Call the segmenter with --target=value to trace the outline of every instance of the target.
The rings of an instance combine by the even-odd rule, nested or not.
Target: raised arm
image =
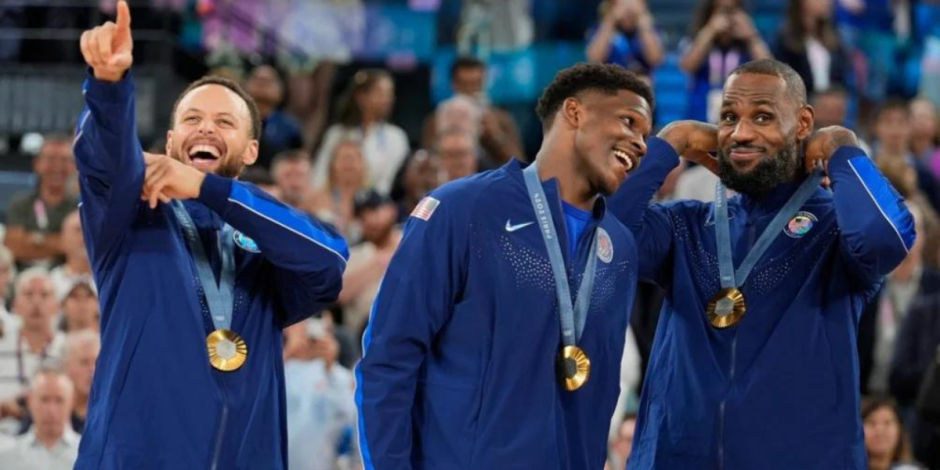
[[[916,238],[913,218],[900,196],[860,147],[853,131],[837,126],[821,129],[812,136],[806,146],[806,165],[811,168],[821,161],[827,166],[827,174],[831,180],[836,216],[840,232],[840,251],[844,261],[850,266],[849,272],[859,281],[862,289],[867,290],[897,266],[906,256]]]
[[[640,266],[639,272],[642,279],[662,284],[662,267],[672,251],[673,228],[667,207],[650,204],[652,198],[670,172],[678,166],[680,154],[717,172],[717,161],[707,154],[717,148],[717,132],[715,126],[693,121],[679,121],[666,126],[657,136],[648,139],[648,150],[639,167],[608,201],[608,210],[633,232],[638,244]]]
[[[134,220],[142,187],[145,169],[142,152],[137,135],[133,82],[129,69],[133,60],[129,9],[124,1],[118,3],[117,24],[109,22],[82,34],[81,51],[90,70],[83,87],[86,107],[79,117],[74,146],[76,162],[80,177],[83,221],[91,235],[90,251],[95,259],[95,253],[113,246]]]
[[[421,202],[406,224],[403,238],[380,287],[363,341],[365,354],[356,369],[356,401],[359,411],[360,446],[365,470],[411,470],[412,436],[412,410],[420,369],[432,345],[433,339],[449,319],[463,289],[469,253],[468,229],[472,202],[466,201],[470,193],[454,194],[452,185],[442,188]]]
[[[198,200],[217,213],[224,221],[256,243],[260,253],[275,267],[275,276],[270,280],[281,299],[285,314],[282,326],[288,326],[323,310],[336,300],[342,287],[342,278],[349,255],[346,242],[335,230],[311,217],[276,200],[255,186],[208,173],[202,183]]]

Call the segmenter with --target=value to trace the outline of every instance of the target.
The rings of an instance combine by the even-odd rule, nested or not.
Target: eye
[[[199,122],[199,118],[195,116],[190,116],[185,118],[184,117],[184,122],[187,123],[191,124],[195,124]]]
[[[735,114],[733,113],[727,112],[729,113],[723,113],[721,116],[721,123],[726,124],[732,124],[736,122],[737,118]]]
[[[225,119],[221,119],[218,121],[221,126],[225,127],[230,128],[234,126],[234,124],[231,120]]]
[[[634,124],[634,119],[628,116],[625,116],[621,118],[622,122],[629,128],[632,128]]]
[[[773,120],[773,116],[769,114],[765,113],[760,113],[762,114],[757,115],[755,119],[756,122],[761,123],[765,123],[769,122]]]

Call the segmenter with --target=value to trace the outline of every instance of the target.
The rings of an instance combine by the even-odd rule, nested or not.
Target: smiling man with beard
[[[80,116],[74,147],[81,180],[81,215],[86,244],[100,294],[102,346],[91,391],[88,416],[75,469],[285,469],[287,458],[282,329],[323,309],[337,298],[348,253],[345,242],[333,230],[273,199],[257,187],[236,180],[242,169],[256,160],[260,127],[256,104],[236,83],[221,78],[203,78],[185,89],[174,108],[166,148],[169,156],[143,155],[136,133],[130,16],[127,4],[119,1],[117,21],[83,33],[80,47],[91,72],[84,85],[86,108]]]
[[[418,205],[405,225],[403,237],[379,288],[364,339],[364,357],[356,369],[360,440],[366,470],[511,469],[602,470],[606,457],[607,430],[619,393],[619,373],[629,313],[636,285],[637,258],[633,236],[607,211],[604,196],[614,193],[647,150],[645,142],[652,125],[652,91],[633,74],[615,65],[580,64],[559,72],[540,98],[537,109],[545,136],[535,161],[527,166],[515,159],[498,169],[454,181],[432,192]]]
[[[859,147],[853,132],[834,126],[813,133],[814,115],[800,77],[789,67],[777,61],[765,60],[742,64],[726,81],[718,127],[689,121],[670,124],[650,142],[648,155],[632,181],[611,199],[610,208],[637,235],[641,278],[657,283],[667,293],[642,394],[633,452],[627,465],[630,470],[729,469],[801,470],[868,469],[860,419],[856,335],[858,319],[867,300],[878,288],[883,277],[902,261],[915,240],[912,218],[900,197]],[[681,156],[718,150],[718,161],[698,159],[720,174],[715,203],[688,201],[648,205],[650,198]],[[831,178],[831,192],[823,187],[824,178]],[[728,200],[726,188],[740,193]]]

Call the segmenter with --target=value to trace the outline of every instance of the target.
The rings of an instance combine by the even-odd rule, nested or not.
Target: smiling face
[[[628,90],[619,90],[615,95],[596,91],[585,91],[576,98],[569,98],[563,104],[563,110],[575,127],[574,143],[576,167],[588,181],[593,191],[608,195],[613,194],[625,180],[628,173],[637,168],[647,149],[645,142],[652,128],[652,111],[646,99]]]
[[[190,165],[205,173],[212,173],[227,177],[236,177],[246,165],[254,163],[258,153],[258,141],[251,138],[252,121],[247,103],[233,91],[224,86],[216,84],[207,84],[191,90],[178,103],[173,128],[167,135],[167,154],[173,158]]]
[[[719,176],[726,186],[736,191],[758,198],[781,183],[793,180],[801,173],[800,143],[809,136],[813,128],[813,113],[811,108],[788,95],[786,83],[780,76],[745,73],[731,76],[726,83],[718,128],[719,156]]]

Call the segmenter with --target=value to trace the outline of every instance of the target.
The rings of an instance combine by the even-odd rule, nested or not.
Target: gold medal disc
[[[590,374],[590,360],[587,354],[581,349],[576,346],[569,345],[564,347],[558,357],[557,368],[563,387],[570,392],[578,389],[588,381]]]
[[[247,344],[241,336],[231,330],[221,329],[217,329],[208,335],[206,340],[208,349],[209,360],[212,366],[218,370],[227,372],[239,369],[246,362],[248,351]]]
[[[706,311],[709,322],[716,328],[726,328],[737,324],[746,313],[746,306],[743,294],[737,288],[726,288],[720,290],[707,305]]]

